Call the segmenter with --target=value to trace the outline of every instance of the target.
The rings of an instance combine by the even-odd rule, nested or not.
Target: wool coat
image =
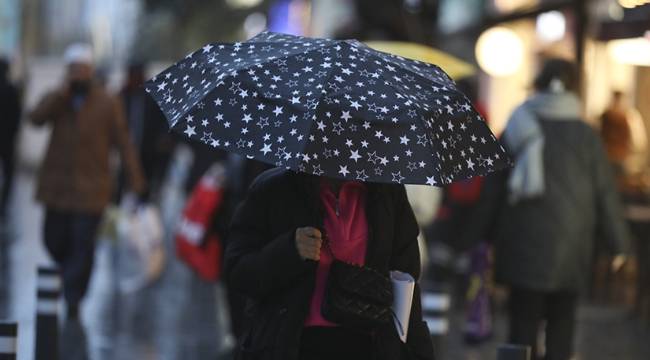
[[[112,192],[113,176],[110,170],[110,153],[114,148],[120,151],[123,166],[127,169],[132,190],[139,192],[143,191],[144,183],[141,168],[124,119],[124,112],[120,99],[108,94],[100,86],[93,86],[77,110],[75,110],[71,96],[60,90],[53,91],[46,95],[29,115],[33,123],[37,125],[51,124],[52,131],[48,148],[39,174],[37,194],[37,199],[48,207],[63,211],[100,213],[109,202]]]
[[[543,157],[545,191],[543,195],[514,202],[508,200],[508,170],[486,177],[481,198],[468,225],[464,235],[474,239],[488,238],[494,242],[496,278],[501,283],[532,290],[546,292],[567,291],[576,293],[584,289],[590,277],[591,265],[595,245],[599,239],[614,254],[626,253],[629,236],[617,190],[606,154],[598,135],[583,120],[565,121],[540,118],[539,123],[544,134],[545,142]]]

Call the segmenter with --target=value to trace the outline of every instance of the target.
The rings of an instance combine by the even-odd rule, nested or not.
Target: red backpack
[[[182,218],[176,230],[175,240],[177,256],[199,275],[203,280],[214,281],[219,279],[221,272],[221,267],[223,249],[221,240],[218,235],[211,230],[213,218],[223,202],[224,190],[222,186],[224,170],[220,165],[215,165],[203,176],[193,190],[184,208]]]

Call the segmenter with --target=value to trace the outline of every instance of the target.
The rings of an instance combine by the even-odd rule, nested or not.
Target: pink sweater
[[[338,204],[338,208],[336,197],[327,183],[323,180],[320,187],[320,198],[325,209],[324,227],[330,242],[332,250],[338,259],[361,265],[365,263],[365,258],[368,234],[368,228],[365,210],[366,196],[366,189],[364,184],[359,182],[345,182],[340,190]],[[312,296],[309,313],[305,321],[304,326],[337,326],[337,324],[330,322],[323,318],[320,311],[330,266],[333,260],[331,255],[323,244],[317,270],[315,288]]]

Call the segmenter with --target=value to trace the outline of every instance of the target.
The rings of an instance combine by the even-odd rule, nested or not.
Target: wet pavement
[[[81,322],[63,322],[61,331],[63,359],[121,360],[140,359],[184,360],[227,359],[232,343],[228,328],[223,289],[200,280],[173,256],[172,240],[169,234],[165,242],[167,254],[164,270],[158,279],[140,289],[127,291],[120,287],[121,268],[119,243],[101,238],[97,247],[95,269],[87,298],[82,309]],[[13,208],[9,229],[3,229],[3,238],[0,250],[0,317],[19,321],[19,360],[33,359],[36,274],[37,265],[51,263],[41,244],[42,209],[33,201],[34,171],[23,170],[18,172],[12,203]],[[602,305],[583,305],[579,310],[576,360],[647,360],[650,356],[650,332],[640,326],[628,311],[622,308]],[[439,359],[473,360],[478,359],[495,359],[495,347],[506,340],[504,313],[496,312],[494,337],[486,343],[470,347],[464,344],[461,329],[463,320],[462,311],[451,311],[451,333],[438,343]],[[162,217],[168,234],[183,205],[183,193],[171,184],[165,191],[161,204]]]
[[[164,270],[158,279],[141,289],[125,291],[118,286],[120,273],[117,269],[119,250],[116,242],[101,238],[97,245],[95,266],[88,294],[81,310],[81,322],[64,321],[60,315],[62,359],[84,359],[101,360],[134,359],[189,360],[226,358],[232,346],[232,340],[227,330],[227,311],[221,305],[225,296],[221,287],[200,280],[173,256],[171,236],[166,236],[166,262]],[[29,171],[21,171],[17,175],[12,202],[12,216],[2,230],[3,236],[0,257],[0,317],[19,322],[19,360],[30,360],[34,355],[36,292],[36,270],[39,265],[52,264],[41,243],[42,209],[33,201],[34,173]],[[163,216],[168,231],[183,204],[182,194],[170,190]],[[62,303],[58,314],[64,315]]]

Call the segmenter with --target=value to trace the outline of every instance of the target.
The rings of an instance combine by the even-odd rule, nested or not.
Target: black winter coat
[[[487,177],[473,220],[466,228],[466,235],[478,240],[487,235],[495,244],[495,264],[497,281],[507,284],[539,291],[565,291],[578,292],[585,287],[590,273],[596,239],[606,241],[610,251],[616,254],[626,251],[629,236],[619,198],[608,161],[599,137],[587,124],[581,121],[561,121],[540,119],[540,124],[545,135],[544,158],[545,193],[539,198],[522,200],[512,205],[508,200],[507,182],[510,172],[504,171]]]
[[[301,334],[315,284],[317,262],[301,260],[295,244],[294,235],[297,228],[308,226],[324,228],[319,195],[319,178],[280,169],[272,169],[260,175],[253,184],[246,199],[234,215],[225,256],[225,274],[231,287],[249,298],[250,324],[240,342],[238,359],[298,360]],[[369,235],[365,264],[381,271],[398,270],[410,273],[416,280],[420,274],[419,250],[417,241],[418,227],[403,186],[368,184],[366,207]],[[416,286],[406,347],[401,343],[392,324],[375,329],[373,336],[377,359],[433,359],[433,349],[427,326],[422,320],[419,287]]]

